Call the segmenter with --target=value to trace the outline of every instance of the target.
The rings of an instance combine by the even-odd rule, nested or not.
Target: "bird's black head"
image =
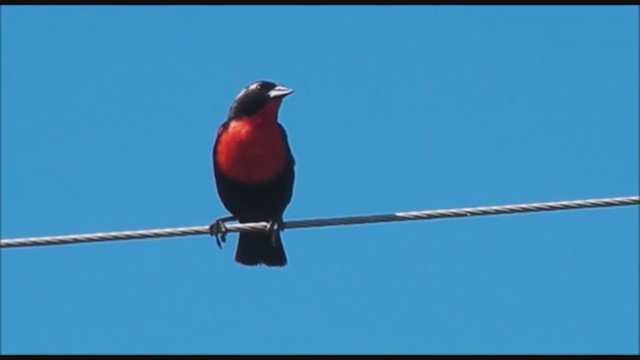
[[[262,109],[270,102],[274,100],[280,100],[293,92],[293,90],[269,81],[257,81],[247,86],[238,94],[229,111],[229,119],[247,116],[251,116],[257,113]]]

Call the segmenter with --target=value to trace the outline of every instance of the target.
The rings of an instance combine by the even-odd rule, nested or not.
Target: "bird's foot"
[[[232,216],[228,217],[220,218],[214,221],[209,227],[209,233],[211,236],[216,238],[216,243],[219,248],[222,249],[222,243],[226,242],[227,229],[224,223],[226,221],[232,221],[237,219]]]
[[[277,239],[280,232],[284,231],[284,223],[282,219],[278,219],[280,220],[274,220],[270,221],[266,231],[271,235],[271,242],[273,247],[277,246],[276,245]]]

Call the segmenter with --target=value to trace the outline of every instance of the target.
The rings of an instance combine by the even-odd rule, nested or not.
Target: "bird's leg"
[[[238,219],[232,215],[227,217],[219,218],[212,223],[209,227],[209,233],[211,236],[216,238],[216,242],[220,250],[222,247],[222,243],[226,242],[227,229],[224,222],[229,221],[234,221]]]
[[[282,219],[276,219],[278,220],[274,220],[270,221],[266,231],[271,235],[271,238],[272,246],[275,247],[277,238],[280,232],[284,231],[284,223]]]

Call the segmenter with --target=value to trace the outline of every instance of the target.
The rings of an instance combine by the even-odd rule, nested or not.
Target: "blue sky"
[[[292,6],[44,7],[1,8],[1,142],[2,238],[208,225],[214,218],[226,215],[213,184],[210,153],[214,135],[238,90],[256,79],[271,79],[297,90],[284,103],[280,114],[297,161],[294,197],[284,219],[292,219],[638,195],[638,7],[423,6],[419,7]],[[162,353],[179,354],[224,353],[638,353],[638,207],[604,209],[286,231],[283,236],[290,263],[285,269],[245,268],[233,262],[236,234],[221,252],[210,237],[202,236],[1,250],[1,353]]]

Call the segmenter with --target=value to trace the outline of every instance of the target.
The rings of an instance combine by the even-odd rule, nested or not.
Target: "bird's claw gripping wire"
[[[226,243],[226,236],[228,231],[224,223],[225,221],[229,221],[236,220],[236,218],[231,216],[230,217],[220,218],[214,221],[209,227],[209,233],[211,236],[216,238],[216,243],[219,248],[222,249],[222,243]]]
[[[270,221],[268,226],[266,230],[270,235],[271,237],[271,243],[274,248],[277,244],[277,239],[280,232],[284,231],[284,222],[280,219],[276,220]]]
[[[209,232],[211,236],[215,237],[217,246],[221,249],[222,249],[222,243],[226,243],[226,237],[227,231],[226,226],[225,226],[223,221],[219,220],[217,220],[209,226]]]

